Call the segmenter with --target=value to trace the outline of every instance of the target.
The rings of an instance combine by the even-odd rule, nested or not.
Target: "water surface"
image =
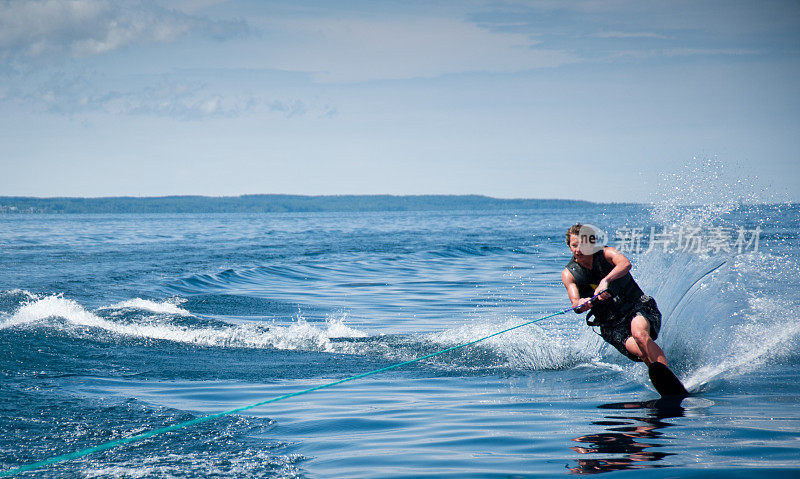
[[[664,226],[664,215],[645,206],[601,205],[587,209],[559,208],[524,211],[171,215],[0,215],[0,388],[0,466],[4,470],[133,434],[313,387],[454,346],[568,307],[559,273],[569,259],[562,232],[577,219],[612,230],[633,226]],[[694,394],[679,404],[660,402],[643,369],[607,347],[577,314],[563,315],[412,365],[28,473],[33,477],[519,477],[604,473],[657,477],[772,474],[794,478],[800,471],[800,396],[797,307],[797,207],[742,207],[707,217],[709,224],[763,228],[759,251],[694,253],[654,250],[632,254],[634,278],[657,300],[664,317],[660,341],[675,371]]]

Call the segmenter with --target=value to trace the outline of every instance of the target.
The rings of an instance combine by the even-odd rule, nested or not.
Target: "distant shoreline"
[[[0,196],[0,214],[113,214],[136,213],[268,213],[291,212],[358,212],[381,211],[429,211],[535,209],[551,207],[589,206],[599,204],[590,201],[553,199],[502,199],[479,195],[335,195],[317,196],[265,194],[219,197],[200,196],[114,197],[81,198],[77,197],[58,197],[48,198]]]

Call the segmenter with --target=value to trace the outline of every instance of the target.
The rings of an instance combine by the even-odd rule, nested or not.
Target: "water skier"
[[[592,227],[577,223],[566,231],[566,241],[573,256],[561,274],[562,280],[576,313],[590,310],[586,323],[599,326],[602,338],[631,360],[650,365],[657,362],[667,366],[667,361],[663,351],[656,343],[661,324],[661,314],[654,299],[643,292],[630,273],[631,263],[626,256],[613,247],[599,245],[595,241],[596,233]],[[594,300],[590,299],[599,292],[603,292]]]

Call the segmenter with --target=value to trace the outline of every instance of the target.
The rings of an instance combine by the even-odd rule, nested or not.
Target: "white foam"
[[[666,352],[668,360],[677,359],[676,372],[690,391],[697,391],[717,379],[740,376],[764,366],[770,359],[791,353],[800,335],[800,323],[789,319],[786,312],[796,310],[798,305],[792,292],[797,281],[793,274],[797,269],[797,259],[768,251],[754,251],[729,257],[705,257],[688,254],[652,252],[639,258],[640,271],[654,271],[658,274],[643,277],[642,286],[655,297],[664,316],[658,343]],[[706,275],[722,259],[726,259],[724,266]]]
[[[94,315],[88,312],[76,302],[71,300],[65,299],[59,295],[53,295],[39,298],[23,303],[17,311],[0,324],[1,329],[38,322],[53,317],[65,317],[77,324],[91,322]]]
[[[37,326],[56,326],[47,319],[60,318],[66,321],[68,326],[77,326],[99,329],[125,337],[164,340],[203,346],[255,348],[268,348],[298,350],[316,350],[330,352],[351,353],[352,346],[347,344],[335,344],[330,341],[330,337],[362,337],[366,334],[346,326],[339,321],[330,324],[323,331],[299,317],[287,326],[251,324],[215,328],[209,327],[190,327],[174,325],[162,320],[151,318],[146,322],[130,323],[120,323],[107,319],[87,310],[74,300],[64,298],[58,294],[41,298],[24,304],[6,320],[0,324],[0,329],[26,325]]]
[[[14,290],[1,291],[0,294],[5,295],[13,296],[17,295],[21,295],[26,296],[29,300],[34,299],[38,299],[39,296],[26,290],[18,289],[12,289]]]
[[[151,454],[128,461],[115,460],[113,464],[105,463],[96,459],[88,461],[82,472],[87,478],[110,477],[140,478],[147,477],[175,477],[175,470],[186,472],[195,477],[261,477],[268,472],[269,477],[293,478],[302,476],[296,465],[305,458],[299,454],[279,455],[272,455],[267,451],[247,448],[242,450],[194,453],[194,452]]]
[[[184,316],[193,316],[190,312],[178,306],[179,302],[185,302],[185,300],[173,299],[166,300],[162,302],[156,302],[149,300],[138,298],[124,301],[101,309],[121,310],[130,309],[146,311],[158,314],[168,314]]]
[[[588,352],[584,349],[580,333],[576,333],[573,329],[555,326],[545,329],[535,324],[531,324],[487,339],[479,344],[500,357],[505,363],[495,365],[516,369],[531,370],[554,369],[563,369],[584,361],[590,361],[595,350]],[[443,346],[454,346],[472,341],[523,323],[525,319],[510,317],[499,323],[489,320],[483,320],[440,332],[428,334],[424,339]]]
[[[736,326],[731,337],[730,346],[727,350],[718,352],[716,359],[696,370],[685,379],[686,388],[693,390],[717,378],[743,374],[756,370],[773,358],[793,352],[797,338],[800,337],[800,322],[786,319],[785,312],[790,305],[779,298],[750,298],[749,303],[752,311],[745,322]]]
[[[367,336],[367,333],[351,328],[344,324],[344,320],[346,319],[346,314],[336,318],[332,318],[330,317],[326,319],[327,333],[327,338],[362,338]]]

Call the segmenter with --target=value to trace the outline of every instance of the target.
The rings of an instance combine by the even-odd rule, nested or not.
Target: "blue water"
[[[438,351],[569,307],[559,274],[569,259],[562,232],[578,219],[611,230],[632,226],[648,227],[698,219],[697,211],[671,207],[601,205],[588,209],[563,208],[531,211],[170,215],[0,215],[0,468],[5,470],[146,431],[312,387]],[[655,250],[631,254],[634,278],[657,300],[664,317],[659,341],[675,371],[694,394],[678,405],[660,403],[642,365],[632,363],[602,342],[577,314],[562,315],[419,363],[27,473],[21,477],[525,477],[596,473],[657,477],[774,475],[795,478],[800,472],[800,323],[798,319],[798,206],[708,208],[701,216],[709,225],[762,227],[759,251],[698,253]]]

